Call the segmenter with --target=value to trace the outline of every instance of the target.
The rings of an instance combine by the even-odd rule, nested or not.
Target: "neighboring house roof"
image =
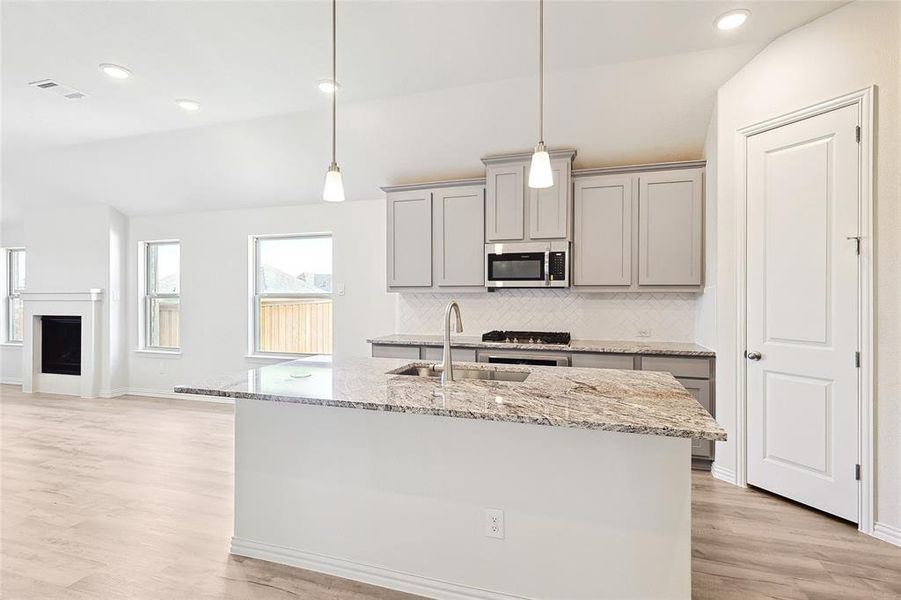
[[[319,274],[309,275],[323,287],[318,287],[301,276],[296,277],[276,268],[266,265],[262,266],[263,288],[269,292],[282,293],[320,293],[329,291],[331,276]],[[172,274],[159,280],[158,291],[165,293],[173,291],[177,280],[176,275]]]
[[[301,293],[321,293],[326,290],[319,288],[303,279],[291,275],[274,267],[262,265],[263,289],[270,292]]]

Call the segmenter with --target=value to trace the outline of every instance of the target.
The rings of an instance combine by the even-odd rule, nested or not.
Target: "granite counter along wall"
[[[569,289],[520,289],[456,294],[398,294],[396,333],[433,334],[441,333],[444,307],[451,298],[460,303],[466,334],[475,335],[494,329],[553,331],[569,331],[576,339],[641,339],[640,330],[650,330],[650,340],[696,342],[696,312],[698,295],[693,293],[582,293]]]

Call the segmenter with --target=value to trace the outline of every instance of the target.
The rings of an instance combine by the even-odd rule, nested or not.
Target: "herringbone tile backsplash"
[[[639,339],[639,330],[650,330],[649,340],[695,342],[697,295],[690,293],[621,293],[587,294],[564,290],[524,290],[502,290],[495,293],[448,294],[400,294],[398,300],[397,333],[442,333],[444,308],[449,299],[456,298],[460,305],[466,334],[477,335],[493,329],[512,330],[569,331],[576,339],[611,339],[630,340]]]

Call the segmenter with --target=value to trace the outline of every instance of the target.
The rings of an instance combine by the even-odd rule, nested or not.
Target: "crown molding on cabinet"
[[[401,184],[390,186],[384,186],[379,189],[387,193],[399,191],[412,191],[426,189],[469,186],[484,186],[486,183],[486,177],[479,177],[475,178],[458,179],[406,184]]]
[[[572,174],[573,178],[598,175],[617,174],[636,172],[646,172],[683,169],[702,168],[706,167],[706,160],[691,160],[687,161],[678,161],[657,163],[602,167],[577,169],[573,169]]]
[[[571,173],[572,178],[577,178],[597,175],[618,174],[637,172],[647,172],[699,168],[704,168],[707,160],[690,160],[680,161],[591,168],[573,169]],[[446,180],[384,186],[380,188],[384,193],[465,186],[486,186],[486,177]],[[481,160],[487,165],[507,162],[527,160],[531,158],[531,153],[516,153],[518,154],[498,155],[485,157]],[[576,150],[553,150],[549,151],[551,158],[575,156]]]
[[[488,165],[502,163],[513,162],[530,161],[534,151],[486,156],[481,159],[484,165]],[[547,150],[551,159],[566,158],[573,161],[577,153],[576,149],[568,148],[564,149],[553,149]]]

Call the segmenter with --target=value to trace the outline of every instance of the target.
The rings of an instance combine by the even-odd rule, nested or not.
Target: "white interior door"
[[[851,105],[749,137],[747,149],[747,470],[749,483],[849,520],[858,522],[858,488],[855,471],[858,459],[858,263],[857,244],[848,237],[858,236],[859,156],[857,107]]]

